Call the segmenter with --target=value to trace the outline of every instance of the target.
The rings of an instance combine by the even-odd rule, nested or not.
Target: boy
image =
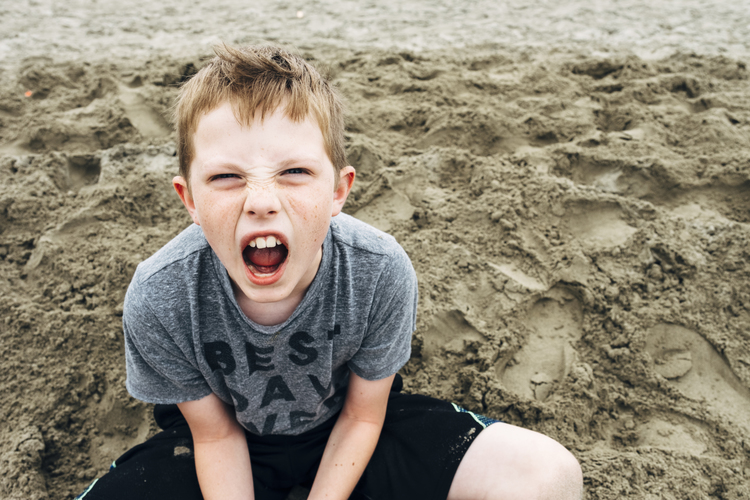
[[[137,398],[157,404],[154,414],[163,432],[119,458],[108,473],[89,488],[81,498],[283,499],[296,483],[311,486],[309,499],[375,499],[580,498],[582,481],[578,463],[561,445],[539,434],[478,416],[433,398],[401,394],[396,372],[408,361],[417,303],[417,280],[408,257],[393,238],[341,213],[356,172],[345,163],[342,102],[330,84],[302,59],[276,47],[221,48],[214,59],[182,88],[176,110],[179,139],[180,173],[172,183],[195,223],[139,266],[127,293],[124,315],[128,391]]]

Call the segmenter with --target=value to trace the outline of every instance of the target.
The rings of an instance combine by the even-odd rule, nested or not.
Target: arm
[[[193,436],[196,468],[201,491],[205,500],[231,500],[235,499],[254,500],[251,465],[244,431],[237,421],[230,407],[223,402],[213,393],[201,399],[178,404],[180,410],[187,421]]]
[[[356,485],[371,457],[377,443],[384,422],[388,398],[394,375],[377,381],[368,381],[351,372],[349,385],[344,405],[327,443],[316,478],[309,496],[309,500],[328,499],[347,499]]]

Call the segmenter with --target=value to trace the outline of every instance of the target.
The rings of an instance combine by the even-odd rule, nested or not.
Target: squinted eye
[[[302,174],[306,172],[304,169],[300,168],[292,168],[284,171],[284,174]]]
[[[226,173],[228,174],[220,174],[213,176],[212,180],[213,179],[216,180],[220,179],[224,179],[237,178],[237,176],[236,174],[232,174]]]

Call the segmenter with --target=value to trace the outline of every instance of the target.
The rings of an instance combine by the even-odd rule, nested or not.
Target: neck
[[[235,296],[241,309],[246,316],[256,323],[266,326],[276,325],[282,323],[288,319],[302,300],[305,293],[295,294],[277,302],[269,303],[260,303],[252,301],[243,294],[235,292]]]

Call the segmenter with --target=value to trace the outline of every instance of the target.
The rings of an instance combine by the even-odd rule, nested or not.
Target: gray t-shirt
[[[152,403],[171,404],[200,399],[213,392],[223,401],[234,406],[238,422],[254,434],[300,434],[322,423],[342,408],[350,371],[368,380],[379,380],[397,372],[409,359],[411,335],[416,326],[417,280],[409,258],[394,238],[343,213],[333,219],[323,246],[323,256],[317,273],[299,306],[284,323],[273,326],[262,326],[247,318],[238,306],[227,271],[207,242],[200,227],[193,224],[138,267],[126,295],[123,319],[126,351],[127,389],[135,398]]]

